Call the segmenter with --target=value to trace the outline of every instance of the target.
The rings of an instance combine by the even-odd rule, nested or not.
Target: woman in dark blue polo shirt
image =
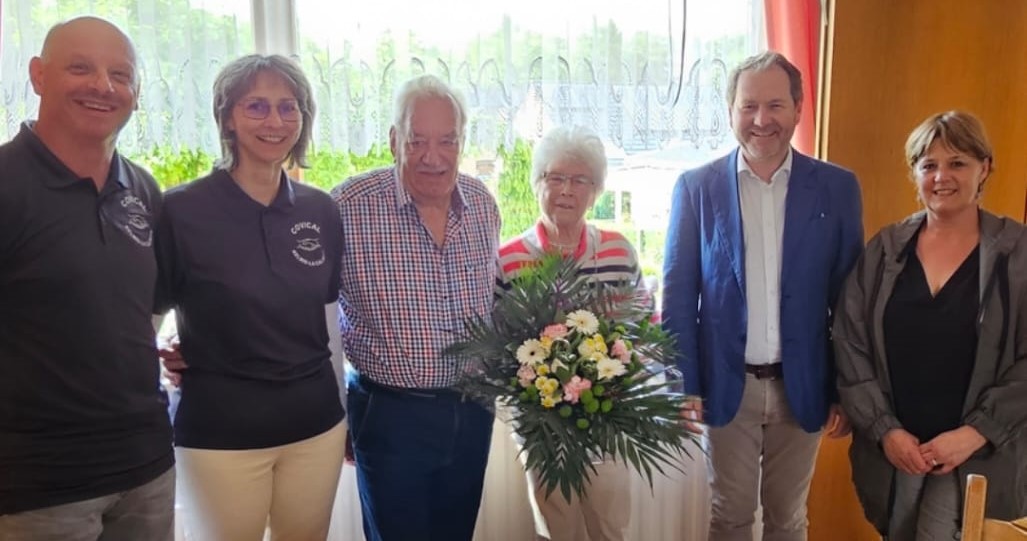
[[[286,57],[250,55],[226,65],[214,83],[214,110],[224,153],[211,174],[168,192],[158,227],[156,247],[160,273],[157,300],[158,313],[175,309],[181,352],[188,365],[180,377],[181,398],[174,419],[179,498],[190,539],[261,541],[267,526],[274,539],[302,540],[325,539],[344,453],[345,427],[337,382],[331,363],[324,306],[337,300],[341,244],[339,211],[327,194],[289,179],[282,167],[304,166],[314,111],[310,85],[299,67]]]

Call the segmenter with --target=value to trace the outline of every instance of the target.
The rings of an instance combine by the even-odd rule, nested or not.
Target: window
[[[702,163],[734,146],[723,96],[728,67],[763,47],[760,36],[751,30],[762,26],[762,1],[680,2],[637,0],[626,7],[622,0],[598,0],[587,3],[546,0],[507,2],[379,0],[375,2],[220,0],[4,0],[0,27],[2,111],[6,136],[14,136],[22,120],[34,114],[38,101],[27,79],[28,60],[39,51],[45,32],[55,22],[81,13],[94,13],[120,24],[137,43],[142,81],[140,109],[120,137],[121,151],[144,162],[166,186],[190,179],[205,171],[220,150],[210,108],[212,80],[224,62],[245,53],[273,50],[298,57],[310,78],[318,105],[311,158],[313,169],[304,173],[305,180],[326,188],[355,172],[392,161],[386,145],[395,85],[413,75],[428,72],[442,76],[464,92],[471,110],[463,170],[481,177],[495,190],[504,214],[504,237],[518,233],[533,222],[538,212],[526,178],[531,146],[550,126],[572,123],[592,127],[606,140],[609,163],[608,193],[598,203],[592,218],[602,226],[622,230],[637,244],[647,275],[656,274],[662,263],[662,243],[672,183],[681,170]]]
[[[209,152],[219,152],[217,132],[211,117],[211,86],[214,76],[225,60],[254,51],[249,0],[109,0],[104,2],[79,0],[3,0],[2,57],[4,127],[8,136],[13,136],[24,119],[33,117],[39,102],[28,81],[28,64],[31,57],[38,54],[47,30],[56,22],[83,13],[94,13],[109,19],[123,28],[134,40],[137,50],[141,80],[140,107],[120,137],[120,148],[128,155],[144,154],[161,147],[173,149],[196,148]]]
[[[210,86],[225,61],[255,51],[291,54],[301,61],[314,87],[318,108],[308,181],[327,188],[348,175],[391,160],[386,144],[395,84],[414,74],[429,72],[443,76],[465,93],[471,110],[464,171],[481,176],[493,189],[505,218],[504,238],[520,232],[537,218],[538,210],[528,183],[531,146],[550,126],[574,122],[592,127],[605,138],[609,164],[607,194],[598,201],[591,219],[602,227],[621,230],[636,245],[646,275],[659,275],[672,184],[680,172],[723,154],[734,145],[723,96],[728,68],[762,48],[762,0],[681,1],[657,0],[517,0],[502,2],[475,0],[373,0],[0,0],[0,140],[15,135],[22,120],[34,116],[38,101],[28,81],[28,60],[39,52],[45,32],[56,21],[91,12],[120,24],[136,41],[143,85],[140,108],[121,136],[121,151],[146,163],[165,187],[200,175],[220,151],[212,115]],[[639,480],[631,485],[636,501],[630,537],[644,539],[699,537],[705,517],[700,505],[681,508],[680,501],[707,502],[701,465],[691,475],[659,479],[652,489]],[[530,537],[531,517],[509,497],[489,498],[486,487],[478,538]],[[345,469],[330,539],[359,539],[360,518],[351,469]],[[523,473],[511,448],[493,455],[489,485],[523,497]],[[502,444],[510,445],[503,431],[496,431]]]

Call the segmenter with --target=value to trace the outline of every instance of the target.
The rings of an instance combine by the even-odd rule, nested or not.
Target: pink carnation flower
[[[519,380],[520,385],[525,388],[530,387],[536,376],[536,374],[532,366],[525,364],[520,367],[517,372],[517,376]]]
[[[576,375],[571,378],[568,382],[563,385],[564,392],[563,399],[568,402],[578,404],[581,391],[592,388],[592,383],[589,379],[584,379]]]
[[[611,355],[626,364],[630,362],[631,356],[626,344],[620,339],[614,340],[611,350]]]
[[[569,332],[568,328],[562,324],[553,324],[545,327],[542,333],[542,336],[554,339],[563,339]]]

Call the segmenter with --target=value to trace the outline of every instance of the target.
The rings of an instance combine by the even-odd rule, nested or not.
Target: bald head
[[[98,17],[82,16],[55,25],[46,36],[40,56],[33,58],[29,65],[30,76],[34,91],[40,96],[39,114],[35,130],[48,146],[64,146],[73,148],[100,142],[107,152],[113,152],[116,137],[136,108],[139,86],[134,45],[126,34],[114,24]]]
[[[133,43],[127,35],[116,25],[102,18],[91,16],[81,16],[53,25],[46,35],[40,55],[41,59],[46,60],[52,55],[54,50],[60,48],[63,44],[81,37],[80,35],[101,37],[107,39],[120,40],[129,53],[134,65],[136,56]]]

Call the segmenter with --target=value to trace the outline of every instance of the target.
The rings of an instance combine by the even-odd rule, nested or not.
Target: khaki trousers
[[[564,498],[558,488],[546,498],[546,488],[540,483],[535,470],[527,470],[528,492],[535,518],[536,532],[540,537],[554,541],[624,541],[629,523],[631,510],[630,473],[625,465],[613,460],[595,464],[596,474],[592,476],[585,499],[580,499],[573,494],[570,501]]]
[[[286,445],[255,450],[212,450],[177,447],[175,451],[178,471],[178,489],[181,516],[184,520],[186,540],[191,541],[261,541],[269,528],[272,540],[295,541],[322,541],[327,537],[333,504],[344,456],[346,422],[342,421],[332,429],[313,437]]]
[[[749,541],[753,539],[754,515],[760,502],[763,508],[763,539],[767,541],[805,541],[807,534],[806,500],[818,450],[820,433],[807,433],[797,423],[788,405],[782,380],[759,380],[747,373],[745,386],[739,411],[731,422],[722,427],[710,427],[708,435],[708,470],[712,494],[710,541]]]

